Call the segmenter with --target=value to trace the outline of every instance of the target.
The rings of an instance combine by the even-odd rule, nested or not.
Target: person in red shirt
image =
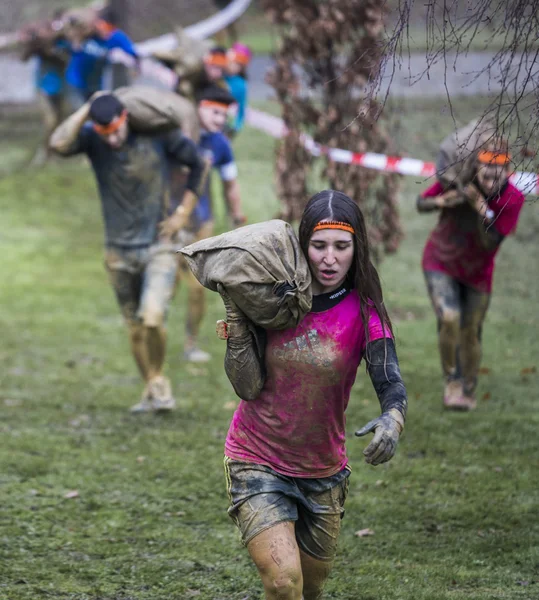
[[[419,212],[440,211],[440,217],[424,248],[422,263],[428,290],[438,321],[439,348],[445,384],[443,401],[446,409],[469,410],[476,407],[475,391],[481,358],[481,329],[489,305],[496,255],[505,237],[515,231],[520,212],[524,202],[524,196],[509,181],[511,159],[507,151],[507,142],[497,138],[476,152],[474,180],[466,186],[463,193],[455,189],[445,189],[440,182],[436,182],[418,197],[417,208]]]

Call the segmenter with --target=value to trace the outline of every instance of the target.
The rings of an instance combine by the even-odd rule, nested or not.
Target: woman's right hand
[[[440,208],[452,208],[459,205],[464,203],[465,199],[462,194],[457,190],[450,190],[436,197],[436,205]]]
[[[248,330],[247,323],[247,319],[243,313],[232,299],[222,284],[218,282],[217,286],[217,290],[221,297],[226,311],[226,321],[220,320],[216,322],[216,332],[218,337],[225,340],[231,337],[236,337],[243,334]]]

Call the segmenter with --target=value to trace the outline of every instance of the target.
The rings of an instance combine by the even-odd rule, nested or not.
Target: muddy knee
[[[302,576],[300,571],[296,569],[287,570],[286,569],[275,573],[268,574],[264,580],[264,586],[271,595],[270,597],[281,600],[298,600],[301,598],[302,586]]]
[[[137,321],[129,321],[128,326],[129,333],[132,343],[140,343],[144,340],[145,334],[145,330],[143,324]]]
[[[460,329],[460,317],[461,319],[460,311],[456,309],[447,307],[443,307],[439,312],[438,316],[440,325],[441,328],[447,331],[452,331]]]
[[[140,315],[141,323],[146,327],[154,328],[161,327],[164,325],[166,317],[165,311],[161,303],[157,302],[148,301]]]

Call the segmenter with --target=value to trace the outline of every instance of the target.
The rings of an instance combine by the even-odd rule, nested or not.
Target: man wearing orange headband
[[[440,217],[425,246],[422,263],[429,294],[438,320],[439,346],[445,383],[443,400],[445,408],[457,410],[470,410],[476,407],[475,392],[481,357],[481,330],[491,297],[495,257],[504,238],[515,230],[520,212],[525,198],[508,180],[511,170],[511,159],[505,141],[494,138],[490,142],[473,152],[471,180],[462,182],[460,189],[445,189],[440,180],[419,195],[417,207],[420,212],[440,211]]]
[[[237,178],[238,172],[231,146],[229,141],[222,131],[226,121],[228,110],[234,99],[229,92],[216,85],[206,87],[199,95],[197,106],[201,129],[201,134],[198,149],[201,155],[219,174],[223,187],[223,195],[234,226],[242,225],[246,220],[241,211],[241,201],[239,184]],[[184,353],[184,358],[192,362],[207,362],[211,356],[198,347],[198,334],[205,311],[205,290],[196,279],[188,267],[185,259],[181,256],[179,267],[179,280],[186,282],[188,289],[188,304]],[[193,213],[188,229],[191,235],[189,242],[206,238],[212,236],[214,226],[212,204],[210,194],[210,181],[208,177],[198,203]]]
[[[179,78],[177,89],[178,93],[194,101],[203,89],[211,85],[218,85],[224,89],[228,89],[224,79],[224,71],[228,61],[225,48],[219,47],[215,47],[208,51],[204,56],[203,60],[188,68]]]
[[[169,302],[173,293],[177,267],[175,248],[171,242],[173,235],[185,226],[197,202],[204,165],[193,142],[176,130],[166,135],[152,136],[139,134],[130,128],[128,112],[114,94],[102,93],[82,107],[58,127],[51,137],[51,148],[64,157],[86,152],[90,160],[97,180],[105,228],[105,261],[111,283],[129,330],[132,352],[145,384],[142,400],[132,408],[133,412],[171,410],[174,406],[170,383],[163,373],[166,345],[165,319]],[[181,204],[175,212],[167,218],[169,179],[169,161],[189,167],[189,175]]]

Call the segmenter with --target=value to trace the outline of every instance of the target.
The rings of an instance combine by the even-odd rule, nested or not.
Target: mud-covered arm
[[[431,196],[418,195],[416,205],[418,212],[423,213],[430,212],[446,208],[451,208],[463,203],[465,200],[461,193],[458,190],[452,189],[437,195]]]
[[[496,226],[495,214],[490,208],[484,196],[476,186],[472,184],[468,184],[465,189],[467,199],[472,208],[478,213],[477,226],[477,230],[480,242],[485,249],[491,251],[495,250],[502,242],[505,236],[499,232]]]
[[[253,400],[258,397],[265,383],[264,352],[264,342],[262,332],[257,332],[255,328],[230,298],[223,287],[219,285],[218,290],[223,300],[227,315],[226,322],[218,320],[217,331],[219,338],[227,340],[227,347],[225,355],[225,371],[237,395],[245,401]]]
[[[85,123],[88,119],[90,111],[90,104],[88,101],[74,113],[58,126],[52,134],[49,142],[49,146],[51,150],[63,156],[70,156],[85,151],[81,136],[81,131]]]
[[[401,433],[404,427],[407,409],[407,393],[401,375],[394,342],[391,338],[377,339],[367,344],[366,352],[367,370],[380,403],[382,414],[356,432],[356,436],[362,436],[374,431],[374,436],[370,444],[363,452],[367,463],[374,465],[380,464],[389,460],[393,457]]]

